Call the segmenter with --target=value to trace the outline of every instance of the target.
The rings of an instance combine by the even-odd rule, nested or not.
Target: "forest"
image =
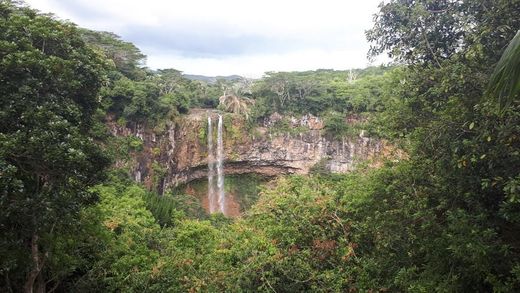
[[[112,33],[89,30],[34,9],[19,1],[0,0],[0,292],[520,292],[520,0],[411,1],[393,0],[382,3],[365,35],[371,46],[368,56],[388,54],[392,61],[390,65],[348,70],[325,69],[295,72],[266,72],[260,79],[237,78],[210,80],[190,79],[177,69],[152,70],[146,67],[146,56],[133,44]],[[127,167],[115,164],[143,150],[140,139],[115,137],[106,123],[114,120],[118,126],[144,125],[160,136],[170,122],[179,120],[196,108],[243,116],[250,130],[275,113],[285,117],[311,114],[324,119],[323,136],[337,138],[357,136],[360,127],[370,136],[389,141],[407,155],[399,160],[387,160],[377,168],[360,163],[353,172],[338,174],[316,169],[308,174],[285,175],[274,178],[260,187],[258,199],[241,217],[231,218],[218,213],[208,214],[189,195],[175,188],[164,193],[135,181]],[[354,129],[344,121],[353,115],[363,122]],[[276,126],[280,132],[292,131],[284,119]]]

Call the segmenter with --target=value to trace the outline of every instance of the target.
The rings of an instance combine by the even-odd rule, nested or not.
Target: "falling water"
[[[215,176],[215,162],[213,152],[213,134],[211,117],[208,114],[208,130],[207,134],[208,152],[208,195],[209,207],[210,213],[215,213],[218,209],[218,204],[217,200],[218,200],[215,190],[214,178]]]
[[[224,157],[224,152],[222,132],[223,126],[222,116],[219,114],[218,123],[216,159],[215,160],[213,141],[213,133],[211,117],[208,116],[208,130],[207,134],[208,152],[208,195],[209,209],[210,213],[220,212],[226,215],[226,205],[224,187],[224,169],[223,165]],[[215,166],[217,173],[217,182],[215,182]]]
[[[219,115],[218,123],[217,144],[217,173],[218,179],[217,183],[218,191],[218,202],[220,207],[220,211],[224,214],[226,214],[225,207],[226,207],[224,187],[224,168],[223,164],[224,158],[224,152],[222,132],[223,124],[222,117],[223,116]]]

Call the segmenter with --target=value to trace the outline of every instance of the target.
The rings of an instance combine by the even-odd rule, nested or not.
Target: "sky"
[[[147,57],[146,65],[152,69],[175,68],[187,74],[199,74],[212,76],[237,74],[249,77],[259,77],[266,71],[296,71],[322,69],[338,69],[361,68],[383,62],[383,57],[370,64],[366,56],[369,46],[365,38],[365,30],[372,28],[373,15],[378,11],[379,0],[302,0],[298,1],[288,0],[187,0],[179,1],[169,0],[26,0],[27,4],[45,13],[52,12],[60,18],[71,21],[82,27],[97,30],[114,32],[124,40],[134,43]]]

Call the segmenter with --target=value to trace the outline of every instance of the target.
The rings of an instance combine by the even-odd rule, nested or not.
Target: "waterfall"
[[[213,154],[213,134],[211,117],[208,114],[208,129],[207,133],[208,153],[208,204],[210,213],[214,213],[218,210],[217,201],[217,196],[215,192],[215,185],[214,181],[215,173],[215,162]]]
[[[207,134],[208,152],[208,204],[210,213],[221,212],[226,215],[226,207],[224,187],[224,168],[223,164],[224,158],[224,150],[222,133],[223,125],[222,116],[219,114],[217,130],[217,143],[216,160],[214,153],[213,136],[212,121],[210,116],[208,116],[208,130]],[[217,182],[215,182],[215,166],[217,173]]]
[[[226,206],[225,200],[224,183],[224,168],[223,164],[224,158],[224,150],[222,133],[223,125],[223,120],[221,115],[219,115],[218,123],[217,144],[217,175],[218,199],[220,210],[222,213],[226,214],[225,208]]]

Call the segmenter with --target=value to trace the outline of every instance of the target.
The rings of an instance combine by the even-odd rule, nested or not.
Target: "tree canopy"
[[[25,7],[16,6],[8,2],[1,2],[0,7],[0,128],[1,220],[2,237],[0,246],[2,258],[1,274],[20,289],[30,292],[45,285],[44,276],[60,275],[62,269],[68,269],[59,257],[59,238],[62,233],[71,233],[83,206],[93,202],[97,196],[87,189],[102,179],[109,161],[92,138],[91,130],[95,122],[93,116],[99,104],[98,92],[104,80],[105,60],[84,42],[79,31],[74,25],[62,22]]]

